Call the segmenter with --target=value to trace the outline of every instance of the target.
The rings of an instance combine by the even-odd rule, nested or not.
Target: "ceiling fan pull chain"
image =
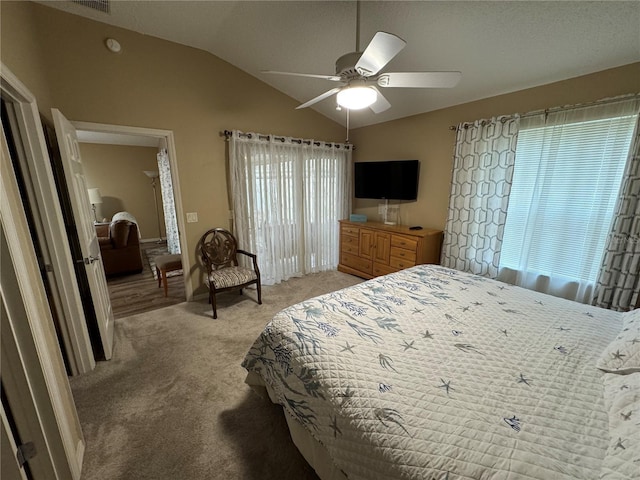
[[[349,143],[349,125],[350,113],[350,109],[346,108],[346,139],[345,143]]]

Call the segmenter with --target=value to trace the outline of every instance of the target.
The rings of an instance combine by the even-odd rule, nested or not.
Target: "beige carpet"
[[[326,272],[291,280],[276,286],[263,286],[263,306],[256,305],[254,290],[249,290],[242,296],[232,293],[219,295],[218,320],[213,320],[210,306],[205,302],[191,302],[116,320],[114,358],[107,362],[99,362],[94,372],[70,380],[87,445],[82,480],[184,480],[201,479],[294,480],[317,479],[290,439],[281,408],[259,397],[244,384],[245,371],[239,366],[245,353],[273,315],[283,308],[298,301],[361,282],[358,278],[337,272]]]

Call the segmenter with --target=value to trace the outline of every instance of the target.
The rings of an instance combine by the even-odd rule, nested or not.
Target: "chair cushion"
[[[156,256],[154,259],[155,264],[158,269],[163,270],[170,271],[182,268],[182,258],[180,254],[171,254],[167,255]]]
[[[255,271],[244,267],[236,266],[231,266],[210,272],[208,279],[208,282],[212,283],[216,289],[226,288],[245,284],[258,278]]]

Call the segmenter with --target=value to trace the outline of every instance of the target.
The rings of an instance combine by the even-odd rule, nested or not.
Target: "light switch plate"
[[[198,216],[197,212],[188,212],[187,214],[186,212],[187,223],[194,223],[198,222]]]

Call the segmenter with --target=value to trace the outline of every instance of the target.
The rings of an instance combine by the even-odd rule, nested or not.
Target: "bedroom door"
[[[83,258],[75,261],[83,262],[85,267],[104,354],[107,360],[111,358],[112,354],[114,331],[114,319],[102,262],[100,260],[100,253],[96,230],[93,223],[84,171],[75,127],[56,109],[52,109],[52,113],[68,190],[74,218]]]

